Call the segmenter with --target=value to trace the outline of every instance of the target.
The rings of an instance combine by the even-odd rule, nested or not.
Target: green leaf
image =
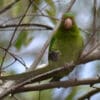
[[[15,44],[16,48],[19,49],[21,48],[21,46],[26,44],[28,32],[26,31],[22,31],[18,36],[17,40]]]
[[[41,0],[34,0],[34,2],[32,8],[34,13],[36,13],[39,8],[40,4],[41,4]]]
[[[3,6],[3,0],[0,0],[0,8],[4,7]]]
[[[50,16],[54,16],[56,15],[56,14],[52,8],[48,9],[50,10],[46,10],[47,14]],[[55,25],[56,21],[56,20],[51,18],[51,17],[50,18],[50,19]]]
[[[55,9],[55,4],[53,0],[45,0],[45,1],[50,7],[51,8],[55,11],[56,7]]]
[[[50,8],[46,10],[48,14],[48,15],[55,16],[56,12],[55,14],[56,10],[55,3],[54,4],[53,0],[45,0],[46,4],[47,3],[49,7]]]
[[[53,0],[45,0],[45,1],[48,5],[48,9],[46,9],[46,11],[49,16],[53,16],[53,18],[56,14],[56,8],[55,4]],[[53,23],[55,24],[56,22],[54,19],[50,18]]]

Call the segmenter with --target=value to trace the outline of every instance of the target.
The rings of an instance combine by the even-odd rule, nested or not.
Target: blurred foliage
[[[28,37],[28,32],[26,31],[21,31],[16,40],[15,47],[18,49],[20,49],[22,45],[28,45],[29,43],[32,39],[32,37]]]
[[[0,0],[0,8],[2,8],[3,2],[3,0]]]

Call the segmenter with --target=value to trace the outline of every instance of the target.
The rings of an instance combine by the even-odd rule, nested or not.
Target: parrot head
[[[70,12],[67,12],[67,13],[63,14],[61,21],[60,21],[59,27],[58,27],[58,31],[60,31],[58,33],[57,32],[55,33],[57,37],[65,39],[65,37],[70,37],[71,36],[72,37],[72,36],[76,36],[77,37],[77,35],[79,35],[80,34],[79,29],[75,21],[75,15],[73,13]],[[62,33],[66,33],[62,35]],[[57,34],[56,33],[57,33]]]
[[[74,18],[74,14],[70,13],[66,13],[62,16],[64,17],[62,19],[64,20],[62,20],[64,24],[63,24],[65,29],[67,29],[67,30],[72,28],[75,24]]]

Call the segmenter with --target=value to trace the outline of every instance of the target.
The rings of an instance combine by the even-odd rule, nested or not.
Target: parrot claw
[[[65,64],[65,66],[70,66],[74,64],[74,61],[72,61],[70,62]]]
[[[70,61],[72,62],[66,63],[64,66],[66,70],[67,67],[67,71],[69,71],[70,72],[72,68],[70,66],[74,65],[74,61]]]

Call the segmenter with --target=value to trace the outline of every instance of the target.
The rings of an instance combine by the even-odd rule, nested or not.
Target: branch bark
[[[46,84],[42,84],[33,86],[22,87],[17,89],[12,89],[14,90],[10,92],[13,94],[22,92],[35,91],[42,90],[56,88],[60,88],[61,87],[66,88],[75,86],[84,85],[91,85],[89,86],[93,85],[92,86],[96,83],[100,83],[100,78],[99,77],[97,78],[92,78],[80,80],[75,79],[77,80],[69,80],[65,81],[51,82]]]

